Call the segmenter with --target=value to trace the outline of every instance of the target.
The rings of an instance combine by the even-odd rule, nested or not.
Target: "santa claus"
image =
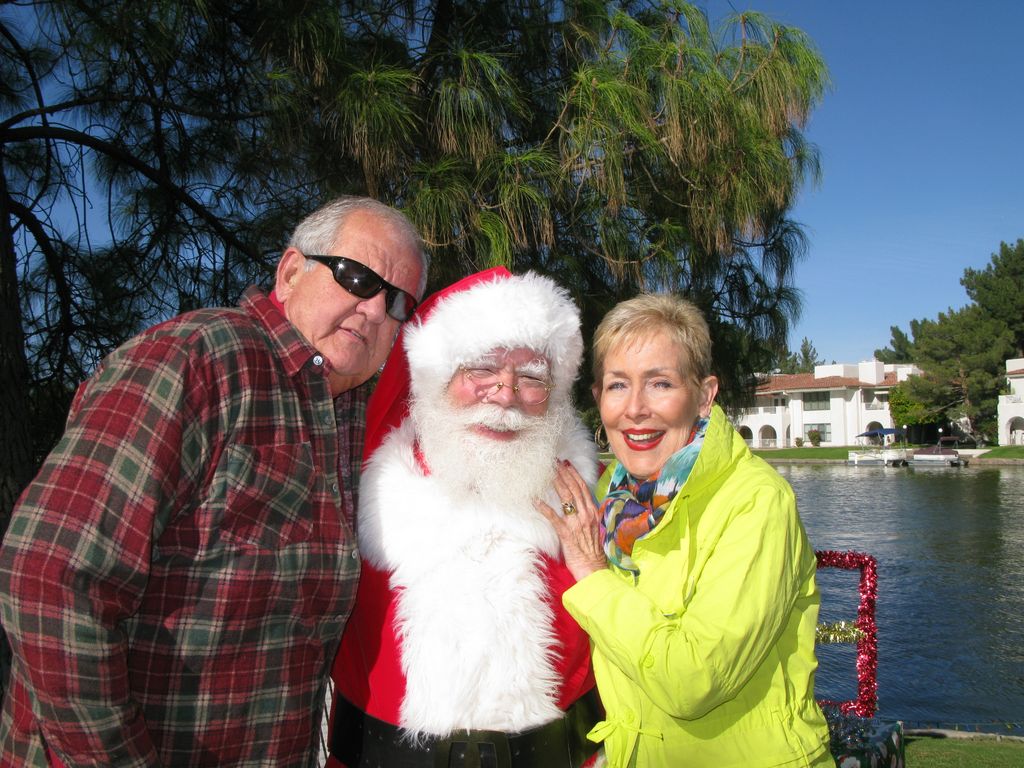
[[[351,766],[580,766],[597,749],[585,736],[601,715],[590,666],[588,638],[562,607],[561,594],[573,581],[561,560],[558,536],[533,503],[539,497],[560,508],[562,504],[550,497],[555,461],[571,461],[592,484],[598,468],[594,448],[573,407],[571,393],[582,355],[579,312],[567,294],[549,279],[535,274],[515,276],[500,268],[472,276],[427,300],[401,334],[368,409],[367,463],[361,479],[357,529],[363,567],[357,601],[334,666],[335,695],[331,737],[331,764]]]

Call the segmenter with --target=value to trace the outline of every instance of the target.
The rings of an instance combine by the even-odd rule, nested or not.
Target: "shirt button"
[[[317,353],[312,359],[313,364],[317,366],[322,366],[324,362],[323,356]]]
[[[654,657],[649,654],[643,659],[643,666],[648,669],[653,667],[655,663]]]
[[[354,550],[351,553],[351,558],[355,560],[357,560],[359,557],[358,551]]]
[[[324,414],[321,419],[323,425],[327,426],[331,426],[334,420],[330,414]]]
[[[332,492],[337,493],[338,493],[339,487],[337,483],[332,483],[331,488]]]

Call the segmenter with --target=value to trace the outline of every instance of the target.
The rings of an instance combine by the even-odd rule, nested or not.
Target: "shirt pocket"
[[[273,550],[309,540],[312,534],[314,512],[313,493],[315,473],[311,447],[307,442],[269,446],[257,446],[237,444],[228,444],[223,462],[223,512],[220,526],[222,537],[230,541],[269,550]]]

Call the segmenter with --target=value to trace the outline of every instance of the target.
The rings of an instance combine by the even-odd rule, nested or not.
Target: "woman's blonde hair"
[[[642,294],[618,304],[607,313],[598,326],[592,342],[592,372],[596,383],[603,379],[605,361],[610,351],[623,345],[632,346],[642,343],[663,332],[675,343],[680,352],[679,373],[685,377],[692,377],[698,384],[712,373],[711,342],[709,328],[701,310],[692,303],[673,294]]]

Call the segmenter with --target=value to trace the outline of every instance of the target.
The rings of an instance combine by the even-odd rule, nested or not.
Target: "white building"
[[[1024,358],[1006,360],[1006,379],[1011,394],[999,395],[997,415],[998,435],[997,440],[999,445],[1024,445]]]
[[[807,442],[810,430],[819,430],[822,445],[856,445],[856,435],[875,429],[894,427],[888,406],[888,389],[911,375],[921,374],[920,369],[910,364],[885,364],[874,360],[853,364],[815,365],[814,374],[772,374],[757,388],[755,406],[739,412],[735,427],[753,448],[787,447],[794,445],[797,436]]]

